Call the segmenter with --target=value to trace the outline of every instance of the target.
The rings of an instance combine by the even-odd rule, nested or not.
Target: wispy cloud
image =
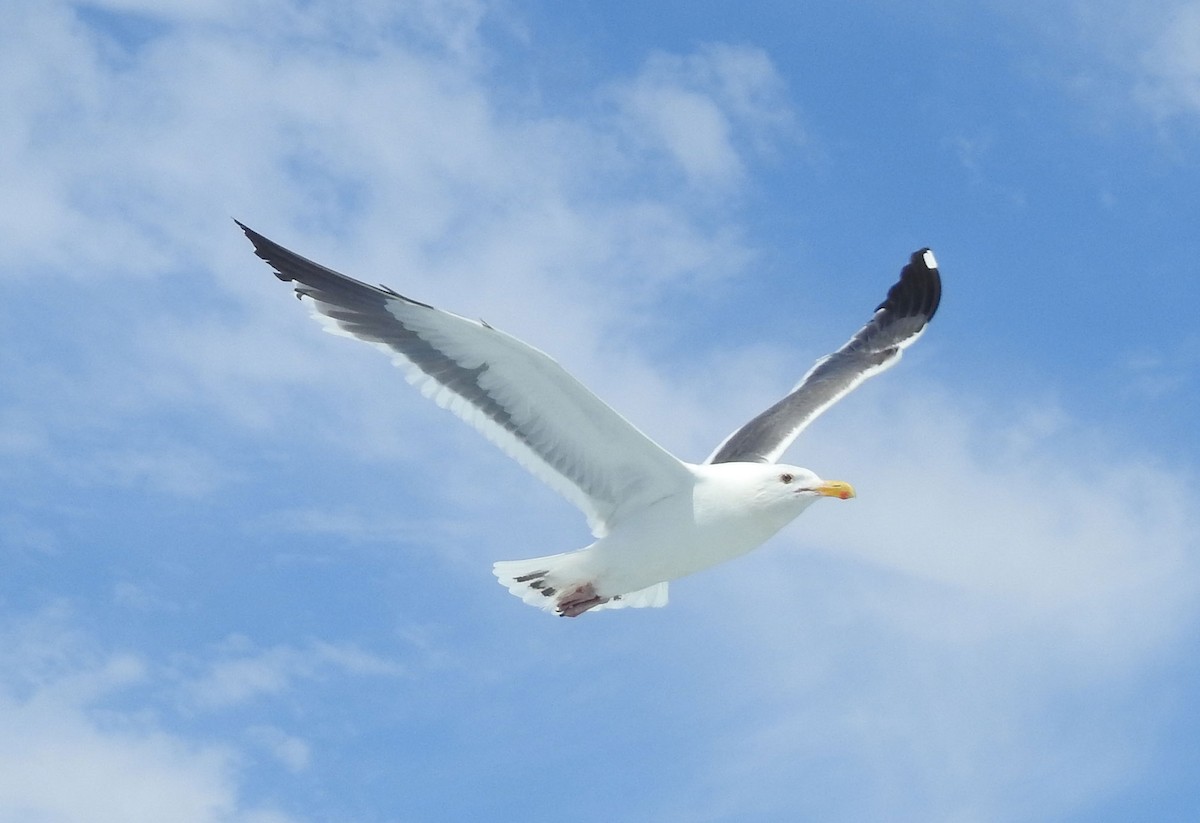
[[[627,120],[630,135],[635,141],[665,152],[679,167],[687,181],[695,186],[724,188],[741,181],[744,174],[744,147],[760,149],[775,145],[780,137],[794,138],[798,135],[791,107],[787,102],[783,82],[766,54],[757,49],[714,44],[688,56],[659,54],[650,58],[634,81],[614,87],[612,93]]]
[[[360,676],[403,676],[406,670],[403,666],[354,647],[314,640],[300,649],[286,644],[260,649],[247,638],[238,636],[229,638],[221,645],[214,660],[204,662],[202,671],[195,677],[184,677],[182,689],[188,701],[203,709],[227,708],[261,697],[282,695],[299,681],[322,678],[332,673]]]
[[[910,392],[892,382],[888,402],[860,403],[828,423],[821,441],[799,441],[807,463],[855,480],[861,495],[853,504],[814,510],[772,547],[712,581],[695,581],[708,598],[726,603],[738,652],[719,678],[755,708],[728,729],[699,790],[718,820],[741,809],[809,814],[826,819],[986,819],[1066,812],[1137,779],[1153,745],[1144,728],[1162,721],[1164,710],[1145,706],[1132,688],[1142,670],[1189,643],[1195,623],[1200,529],[1190,502],[1197,491],[1189,474],[1152,465],[1057,410],[1039,438],[1018,418],[1008,425],[1025,433],[1010,439],[995,414],[972,411],[938,391]]]
[[[1192,0],[1155,0],[1135,6],[1106,0],[1087,4],[1058,4],[1051,6],[1005,8],[1002,13],[1020,18],[1024,29],[1054,46],[1047,57],[1040,58],[1041,70],[1081,100],[1087,101],[1101,117],[1110,118],[1119,113],[1136,126],[1152,122],[1171,127],[1175,122],[1192,123],[1200,106],[1200,7]]]
[[[280,709],[334,684],[348,684],[344,706],[369,684],[424,683],[414,702],[434,707],[415,734],[368,711],[352,722],[388,738],[386,751],[339,750],[340,762],[398,763],[413,774],[439,760],[540,781],[587,811],[578,791],[607,791],[662,752],[672,774],[642,794],[662,800],[662,819],[724,819],[806,813],[815,819],[1005,819],[1083,809],[1139,775],[1163,715],[1138,685],[1161,659],[1177,659],[1195,622],[1195,478],[1170,455],[1154,457],[1088,419],[1095,398],[1062,395],[1029,364],[1026,396],[998,396],[985,363],[953,364],[954,332],[936,324],[920,348],[952,364],[934,380],[921,353],[849,399],[796,444],[795,460],[859,485],[857,502],[817,507],[762,553],[680,584],[666,613],[567,626],[494,603],[511,606],[487,575],[487,562],[512,550],[535,554],[574,547],[583,523],[453,419],[426,405],[374,351],[322,336],[232,228],[235,215],[319,261],[496,325],[547,350],[650,434],[692,459],[788,388],[822,349],[804,330],[837,321],[800,315],[813,301],[804,260],[777,285],[761,272],[739,208],[761,162],[804,139],[790,79],[763,49],[717,43],[674,53],[650,48],[555,111],[504,81],[493,33],[522,40],[510,8],[478,2],[38,2],[17,0],[0,28],[0,87],[7,105],[0,173],[21,196],[0,202],[0,270],[13,345],[0,352],[0,478],[9,494],[0,522],[2,547],[22,560],[3,597],[10,616],[62,595],[82,613],[58,607],[0,636],[0,810],[36,819],[280,822],[253,762],[314,786],[329,774],[319,725]],[[288,568],[316,630],[297,631],[278,607],[281,565],[226,567],[249,524],[258,557],[281,557],[300,536],[398,547],[356,578]],[[1190,5],[1149,17],[1121,53],[1147,55],[1121,82],[1181,111],[1189,104]],[[1026,185],[992,161],[1020,137],[967,116],[945,139],[969,174],[1016,192]],[[1148,398],[1172,397],[1193,358],[1165,350],[1121,365]],[[166,498],[194,517],[179,523],[234,546],[170,544],[126,513]],[[99,514],[119,500],[121,541],[97,541],[70,512],[77,499]],[[737,283],[770,299],[787,288],[798,317],[766,329]],[[566,750],[613,757],[601,790],[562,769]],[[370,625],[323,609],[363,599],[355,585],[378,571]],[[398,631],[430,658],[422,672],[380,650]],[[850,233],[888,243],[894,225],[855,210]],[[954,277],[957,306],[978,305],[983,267]],[[687,730],[671,741],[651,708],[659,697]],[[706,326],[677,316],[692,299],[713,306]],[[661,339],[678,341],[688,360],[660,359]],[[325,551],[318,571],[363,560]],[[950,179],[920,168],[922,193]],[[647,668],[670,654],[684,658],[678,671]],[[785,217],[799,225],[814,219],[819,202]],[[497,776],[476,801],[494,803],[504,781]],[[446,794],[432,776],[410,793]],[[389,774],[385,798],[372,811],[397,809]],[[108,643],[81,626],[133,639]],[[564,727],[583,744],[553,745]],[[650,742],[631,756],[626,733]],[[850,306],[845,333],[865,318]]]
[[[23,201],[0,209],[8,276],[77,277],[61,322],[97,325],[106,317],[104,349],[87,351],[83,379],[52,362],[35,364],[47,396],[21,392],[29,406],[46,405],[40,428],[8,426],[10,447],[57,441],[54,428],[90,424],[190,404],[261,428],[272,420],[291,385],[325,381],[330,401],[376,414],[351,385],[367,383],[371,365],[307,336],[308,327],[278,299],[281,290],[247,253],[227,218],[239,215],[308,253],[367,278],[401,270],[413,295],[468,313],[490,306],[516,334],[555,341],[559,358],[586,360],[617,322],[629,333],[629,309],[651,305],[666,284],[686,278],[727,276],[750,260],[736,229],[715,224],[680,192],[617,199],[615,181],[635,181],[659,162],[654,158],[629,159],[604,148],[618,136],[661,141],[698,178],[723,177],[792,122],[779,79],[762,51],[713,45],[691,55],[658,55],[635,77],[592,91],[597,98],[665,94],[699,100],[704,122],[668,112],[671,128],[632,114],[617,126],[595,106],[589,116],[516,118],[494,106],[463,47],[422,57],[370,34],[371,49],[349,48],[317,65],[294,48],[330,16],[324,4],[289,9],[265,39],[248,46],[241,12],[215,4],[205,13],[228,16],[223,36],[180,9],[114,4],[101,17],[75,16],[56,4],[23,3],[4,43],[8,70],[14,122],[51,124],[54,140],[18,134],[1,163],[22,180]],[[222,467],[194,464],[190,481],[179,473],[187,462],[107,450],[116,477],[141,478],[181,491],[218,482]],[[387,13],[387,23],[466,43],[483,18],[476,3],[452,10],[421,4]],[[141,41],[123,42],[124,13],[158,20]],[[382,409],[372,427],[385,443],[394,418]],[[370,4],[347,13],[353,19],[386,13]],[[162,285],[129,287],[129,278],[161,279]],[[53,69],[41,58],[49,52],[65,56]],[[261,311],[275,297],[279,313]],[[619,290],[591,284],[620,282]]]
[[[287,733],[273,726],[254,726],[247,731],[248,738],[254,743],[260,746],[291,771],[298,773],[304,771],[310,766],[312,749],[308,742],[299,737]]]
[[[95,821],[99,823],[135,823],[170,820],[192,823],[290,823],[295,819],[274,809],[244,800],[240,793],[238,754],[226,746],[197,741],[166,731],[145,713],[115,710],[108,704],[128,689],[145,686],[148,668],[138,656],[105,653],[72,625],[70,614],[59,607],[17,624],[6,623],[0,636],[4,649],[4,673],[0,681],[0,817],[11,820]]]
[[[1163,116],[1187,116],[1193,118],[1200,113],[1200,3],[1178,3],[1165,18],[1161,29],[1145,47],[1141,54],[1141,67],[1145,74],[1138,88],[1139,95],[1154,111]]]

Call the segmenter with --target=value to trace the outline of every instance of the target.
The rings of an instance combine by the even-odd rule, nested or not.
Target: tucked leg
[[[607,602],[609,598],[598,596],[592,583],[588,583],[576,587],[564,593],[559,599],[557,605],[557,611],[560,616],[575,617],[590,609]]]

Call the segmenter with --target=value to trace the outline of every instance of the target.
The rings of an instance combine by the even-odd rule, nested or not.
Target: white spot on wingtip
[[[926,249],[923,253],[923,261],[926,267],[930,269],[936,269],[938,266],[932,250]]]

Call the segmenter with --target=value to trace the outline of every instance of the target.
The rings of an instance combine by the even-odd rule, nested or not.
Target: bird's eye
[[[794,475],[790,473],[785,473],[780,475],[780,480],[785,484],[790,484],[794,479]]]

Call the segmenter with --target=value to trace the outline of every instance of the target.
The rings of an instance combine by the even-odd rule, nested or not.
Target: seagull
[[[933,252],[927,247],[914,252],[872,317],[845,345],[819,360],[787,395],[729,435],[702,464],[680,460],[642,433],[544,353],[486,323],[448,313],[381,286],[370,286],[305,258],[235,221],[280,280],[294,283],[296,297],[310,301],[313,314],[330,332],[368,342],[388,354],[422,393],[467,422],[585,514],[595,541],[585,548],[544,557],[496,562],[492,569],[499,582],[524,602],[566,618],[604,609],[666,606],[669,582],[748,553],[768,540],[818,499],[855,497],[850,483],[822,479],[811,470],[776,462],[795,439],[815,418],[865,380],[894,365],[923,332],[941,301],[940,275]]]

